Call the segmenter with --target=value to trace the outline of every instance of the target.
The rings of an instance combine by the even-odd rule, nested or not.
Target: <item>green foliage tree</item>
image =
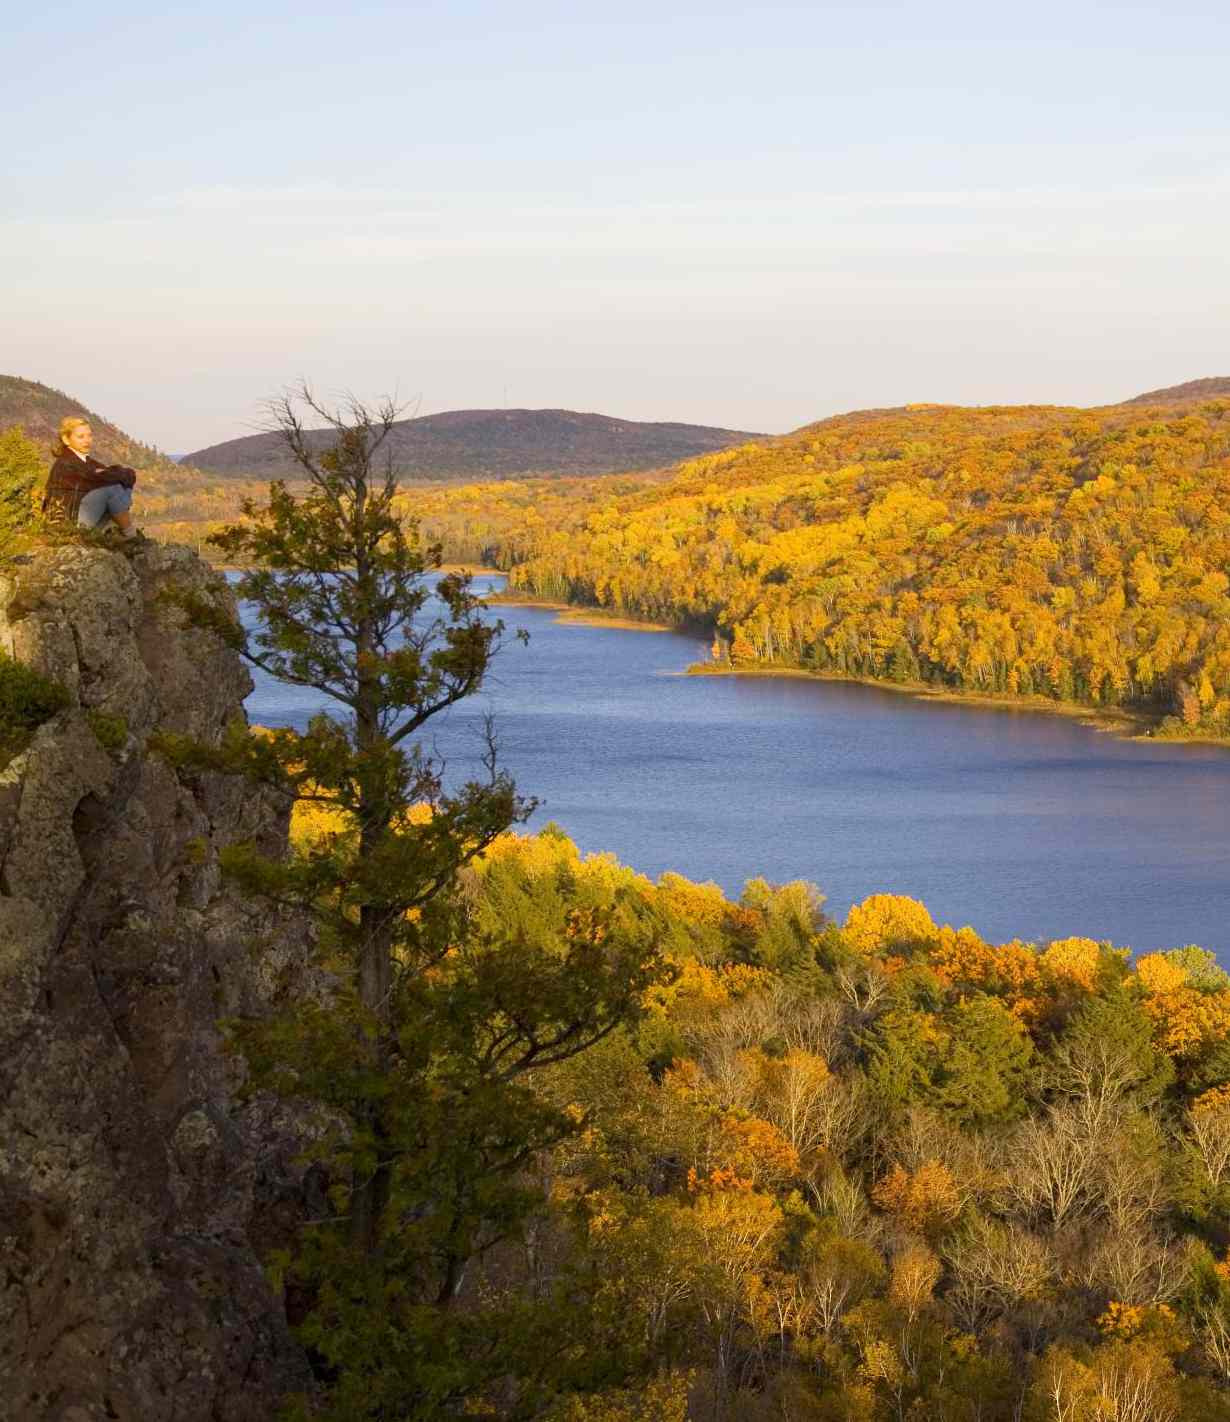
[[[37,445],[26,436],[19,425],[0,432],[0,558],[19,550],[24,535],[29,532],[34,521],[34,494],[44,471],[42,457]]]
[[[431,718],[478,690],[502,635],[461,575],[438,576],[439,552],[393,511],[397,474],[382,454],[397,406],[326,408],[305,385],[272,406],[275,422],[307,478],[302,495],[275,482],[266,505],[245,504],[246,520],[215,538],[229,559],[251,566],[236,589],[258,614],[253,631],[186,597],[185,608],[272,676],[320,692],[340,709],[314,718],[304,734],[285,729],[255,735],[238,725],[218,749],[167,736],[161,749],[180,766],[212,766],[277,787],[307,810],[306,829],[287,858],[244,844],[226,854],[225,869],[251,893],[310,914],[332,986],[323,998],[302,998],[276,1019],[234,1024],[253,1085],[312,1102],[329,1124],[315,1152],[328,1168],[332,1212],[306,1229],[300,1250],[277,1261],[297,1276],[313,1303],[301,1330],[330,1385],[322,1417],[440,1417],[500,1377],[538,1388],[560,1349],[542,1342],[552,1311],[520,1304],[454,1311],[470,1260],[515,1235],[541,1198],[530,1171],[536,1157],[579,1128],[576,1115],[546,1101],[527,1084],[530,1075],[580,1052],[638,1013],[640,996],[661,975],[650,926],[622,900],[498,926],[476,922],[457,886],[462,869],[533,808],[499,769],[489,727],[485,778],[448,791],[439,765],[413,738]],[[306,437],[303,412],[329,421],[337,438],[319,455]]]
[[[1087,1101],[1099,1113],[1130,1092],[1145,1102],[1153,1102],[1171,1086],[1175,1076],[1172,1060],[1154,1046],[1151,1026],[1128,989],[1117,984],[1103,997],[1094,998],[1077,1012],[1053,1052],[1049,1068],[1049,1082],[1059,1093]]]
[[[1034,1059],[1033,1045],[1024,1027],[998,999],[982,993],[958,1004],[950,1014],[951,1041],[934,1089],[936,1103],[957,1121],[969,1125],[985,1126],[1023,1114],[1027,1108],[1028,1075]]]
[[[324,408],[305,386],[274,404],[273,418],[308,478],[308,491],[298,498],[281,483],[271,485],[268,506],[244,505],[246,521],[223,531],[214,540],[228,557],[251,566],[236,588],[259,616],[253,634],[233,626],[229,633],[249,661],[281,680],[316,690],[342,708],[345,718],[320,714],[303,735],[284,729],[261,741],[235,736],[226,748],[234,767],[267,779],[339,817],[340,831],[309,853],[283,862],[247,846],[231,854],[227,868],[251,891],[308,909],[322,924],[331,965],[342,972],[366,1027],[364,1053],[371,1071],[385,1077],[391,1065],[393,985],[399,971],[420,972],[445,952],[422,917],[464,864],[528,811],[490,757],[488,779],[448,795],[433,761],[410,740],[432,717],[479,689],[503,625],[486,621],[465,577],[440,577],[433,590],[428,574],[440,565],[438,550],[421,546],[415,529],[390,513],[398,482],[391,462],[378,469],[379,454],[400,411],[387,401],[374,414],[354,401],[341,413]],[[389,1169],[380,1145],[379,1112],[369,1106],[362,1114],[372,1138],[372,1159],[357,1166],[349,1212],[353,1241],[366,1254],[376,1250],[380,1215],[388,1203]],[[309,446],[300,414],[303,408],[330,422],[338,436],[332,448],[317,456]],[[414,806],[429,807],[427,815],[412,817]]]
[[[869,1079],[881,1105],[890,1110],[913,1104],[933,1104],[962,1125],[983,1126],[1010,1120],[1025,1111],[1025,1087],[1035,1052],[1031,1040],[1019,1022],[999,1000],[982,992],[953,1005],[942,1017],[901,1007],[885,1014],[868,1038]]]

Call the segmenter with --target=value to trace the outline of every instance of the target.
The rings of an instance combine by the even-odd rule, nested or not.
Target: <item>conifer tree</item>
[[[219,749],[167,735],[160,746],[173,763],[241,773],[293,796],[308,825],[289,856],[272,857],[250,844],[227,851],[223,867],[250,893],[311,914],[332,986],[323,1001],[305,995],[277,1018],[233,1024],[254,1084],[313,1102],[333,1125],[316,1150],[330,1177],[333,1214],[306,1229],[298,1255],[282,1258],[315,1302],[301,1330],[330,1382],[327,1418],[438,1417],[501,1377],[543,1378],[545,1360],[559,1352],[539,1336],[553,1325],[549,1310],[452,1311],[472,1258],[515,1234],[538,1198],[526,1174],[535,1157],[581,1127],[578,1117],[546,1102],[524,1083],[529,1074],[573,1056],[638,1014],[645,988],[664,978],[654,925],[632,893],[561,919],[476,927],[457,888],[464,867],[534,808],[499,768],[488,725],[484,778],[446,789],[443,768],[415,739],[430,719],[477,691],[502,637],[463,574],[439,574],[440,556],[393,507],[399,484],[388,450],[397,405],[326,407],[303,385],[272,406],[274,420],[307,479],[303,493],[275,481],[266,506],[244,505],[245,521],[214,536],[230,560],[248,567],[235,589],[256,615],[249,631],[199,600],[180,599],[195,621],[220,633],[256,667],[333,703],[302,732],[234,727]],[[303,411],[328,423],[333,437],[327,449],[305,428]]]
[[[305,384],[271,404],[270,415],[307,479],[307,491],[296,497],[281,480],[271,485],[268,506],[244,505],[246,521],[224,530],[213,539],[230,559],[249,566],[235,590],[256,611],[256,630],[239,641],[245,658],[277,679],[321,693],[342,713],[316,715],[305,735],[279,730],[262,746],[241,746],[249,769],[287,785],[300,799],[333,812],[340,830],[306,859],[277,862],[248,847],[230,856],[229,871],[255,893],[309,908],[322,922],[334,969],[345,976],[370,1027],[369,1065],[378,1075],[388,1071],[394,975],[400,965],[420,972],[439,951],[423,933],[421,913],[453,880],[460,866],[529,811],[489,755],[487,780],[445,794],[438,768],[411,739],[433,717],[477,690],[501,638],[502,623],[485,620],[467,577],[451,574],[431,582],[441,556],[391,509],[398,483],[387,440],[401,410],[388,399],[373,411],[353,399],[341,411],[325,407]],[[380,1158],[378,1111],[367,1110],[376,1158],[355,1180],[350,1208],[351,1238],[367,1253],[375,1249],[378,1217],[388,1200],[388,1168]],[[314,414],[332,429],[334,438],[322,451],[303,426],[304,415]]]

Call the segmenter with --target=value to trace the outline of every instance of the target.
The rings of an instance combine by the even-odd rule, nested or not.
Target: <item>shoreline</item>
[[[1105,734],[1136,743],[1202,746],[1230,749],[1230,737],[1164,735],[1148,713],[1121,708],[1102,708],[1038,696],[1024,697],[961,691],[915,682],[902,683],[787,665],[756,665],[740,667],[710,662],[693,662],[678,675],[805,679],[862,685],[897,694],[945,704],[970,706],[980,710],[1023,712],[1067,717]],[[555,623],[641,632],[690,634],[677,625],[637,618],[603,608],[578,605],[505,589],[481,597],[487,606],[528,607],[556,613]],[[508,576],[507,571],[475,564],[445,563],[437,571],[444,573],[464,572],[472,576]],[[212,564],[216,571],[241,573],[245,569],[232,565]]]
[[[997,694],[966,692],[916,682],[902,683],[797,667],[765,665],[742,667],[699,662],[690,665],[682,674],[689,676],[728,676],[752,678],[780,677],[862,685],[883,691],[924,700],[991,711],[1025,712],[1060,716],[1076,720],[1099,732],[1134,742],[1170,745],[1208,745],[1230,749],[1230,738],[1210,736],[1191,737],[1160,734],[1156,723],[1146,713],[1118,708],[1098,708],[1071,701],[1059,701],[1041,697],[1014,697]]]
[[[678,632],[678,628],[669,624],[636,619],[600,608],[593,608],[504,591],[487,595],[483,600],[487,606],[524,607],[556,612],[555,622],[567,625],[586,626],[651,633],[663,633]]]
[[[471,576],[508,576],[502,570],[471,564],[447,563],[426,571],[446,574],[455,573],[465,573]],[[223,562],[213,562],[199,553],[198,557],[214,571],[225,572],[250,572],[255,565],[241,565]],[[182,544],[178,546],[190,546]]]
[[[1027,698],[933,687],[921,682],[902,683],[786,665],[758,665],[738,667],[710,662],[694,662],[679,674],[689,676],[720,676],[803,679],[862,685],[923,700],[990,711],[1026,712],[1067,717],[1101,733],[1136,743],[1203,746],[1230,749],[1230,738],[1211,736],[1178,736],[1159,733],[1157,722],[1146,713],[1122,708],[1103,708],[1033,696]],[[523,594],[504,592],[484,599],[490,604],[537,607],[558,612],[557,622],[579,625],[618,627],[625,630],[685,632],[680,626],[639,620],[597,608],[590,608]]]

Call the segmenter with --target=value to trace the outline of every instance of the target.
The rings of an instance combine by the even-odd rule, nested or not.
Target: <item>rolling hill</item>
[[[565,410],[496,409],[451,411],[397,422],[392,441],[394,459],[412,477],[453,480],[497,479],[531,475],[585,475],[657,468],[762,437],[749,432],[670,422],[639,422]],[[217,474],[268,478],[291,474],[295,469],[278,434],[263,433],[231,440],[185,455],[185,462]],[[331,431],[312,432],[322,449],[331,440]]]
[[[668,479],[613,497],[592,484],[561,500],[552,491],[518,502],[514,483],[419,503],[416,511],[454,558],[468,546],[507,569],[514,592],[713,633],[717,669],[794,668],[983,696],[1058,702],[1135,716],[1168,734],[1230,739],[1230,400],[1195,396],[1099,408],[923,406],[829,418],[785,436],[681,463]]]
[[[1207,377],[1144,393],[1122,403],[1130,405],[1167,405],[1230,397],[1230,377]]]

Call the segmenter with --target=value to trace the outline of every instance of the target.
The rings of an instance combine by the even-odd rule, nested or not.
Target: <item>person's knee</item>
[[[109,518],[114,519],[129,512],[132,505],[132,491],[117,484],[93,489],[83,496],[79,504],[78,523],[87,528],[97,527]]]

